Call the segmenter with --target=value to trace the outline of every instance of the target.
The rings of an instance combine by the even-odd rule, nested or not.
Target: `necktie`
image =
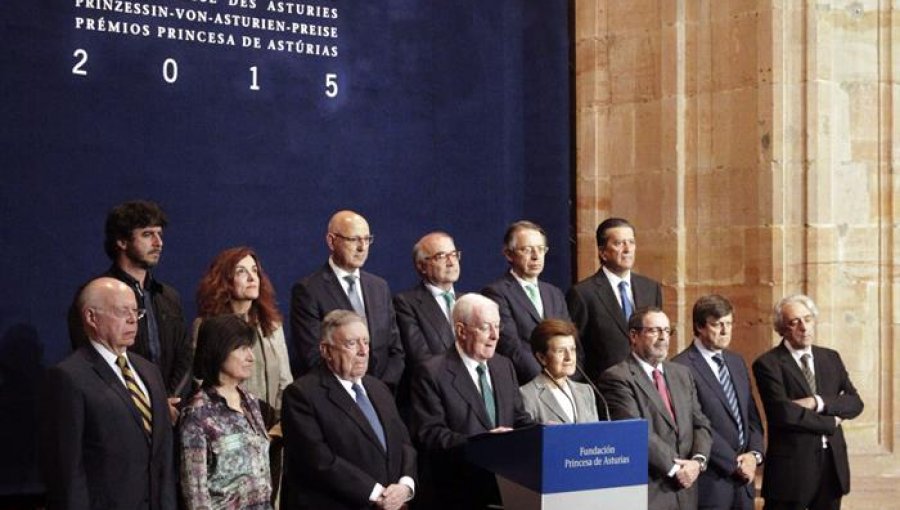
[[[476,367],[479,378],[479,387],[492,428],[496,427],[496,409],[493,392],[487,378],[487,369],[486,364],[482,363]]]
[[[446,309],[448,320],[450,320],[452,326],[452,310],[455,303],[455,299],[453,293],[450,291],[446,291],[441,294],[446,304]]]
[[[811,355],[807,353],[801,356],[802,372],[810,388],[812,395],[815,395],[817,392],[817,388],[814,374],[811,367]]]
[[[738,430],[740,446],[744,445],[744,429],[732,380],[728,369],[721,354],[714,354],[712,358],[718,366],[718,380],[723,389],[730,411],[736,422]]]
[[[128,364],[124,354],[120,354],[116,359],[116,363],[119,367],[125,380],[127,388],[134,404],[139,412],[145,432],[149,435],[152,433],[152,413],[150,403],[146,396],[140,388],[132,371]]]
[[[665,380],[661,371],[654,368],[653,373],[654,383],[673,422],[676,420],[674,412]]]
[[[527,293],[539,316],[543,317],[543,309],[542,304],[540,298],[538,294],[538,290],[536,285],[529,283],[525,285]]]
[[[359,383],[353,383],[352,388],[356,396],[356,402],[362,412],[373,429],[380,442],[382,447],[386,449],[386,442],[383,428],[375,410],[362,387]]]
[[[356,287],[356,275],[347,275],[343,277],[348,284],[347,294],[352,307],[355,312],[362,317],[365,317],[365,309]]]
[[[628,282],[623,280],[618,285],[619,290],[624,314],[626,322],[629,320],[633,312],[633,307],[631,302],[628,296],[627,290],[629,285]]]

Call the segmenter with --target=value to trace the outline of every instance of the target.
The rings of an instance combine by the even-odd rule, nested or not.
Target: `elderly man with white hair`
[[[494,475],[466,462],[463,451],[469,437],[486,432],[501,432],[532,424],[532,420],[524,408],[512,362],[495,351],[499,338],[500,321],[498,304],[480,294],[467,294],[458,299],[453,309],[455,347],[424,362],[412,380],[413,436],[427,462],[422,471],[423,484],[422,497],[428,509],[457,508],[478,509],[501,502]]]

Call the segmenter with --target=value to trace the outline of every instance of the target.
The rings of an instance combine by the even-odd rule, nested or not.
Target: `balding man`
[[[172,433],[162,375],[155,364],[127,350],[134,344],[139,321],[146,311],[137,307],[134,291],[128,285],[114,278],[104,277],[92,281],[83,288],[76,302],[89,343],[80,347],[59,364],[49,370],[42,399],[41,461],[49,509],[87,508],[176,509]]]
[[[362,270],[374,238],[364,217],[352,211],[338,211],[330,220],[325,238],[330,254],[327,264],[293,285],[290,316],[292,340],[299,356],[300,374],[306,373],[320,362],[319,335],[322,321],[328,312],[339,309],[352,310],[365,318],[370,336],[370,355],[367,373],[381,380],[395,391],[404,369],[404,354],[398,330],[389,287],[384,279]]]
[[[455,303],[453,314],[456,342],[454,347],[420,364],[412,383],[413,435],[428,461],[427,472],[429,479],[425,507],[439,509],[480,509],[501,502],[494,475],[465,461],[464,449],[469,437],[486,432],[501,432],[534,423],[523,405],[513,365],[508,359],[494,353],[499,340],[500,318],[497,303],[479,294],[466,294]]]

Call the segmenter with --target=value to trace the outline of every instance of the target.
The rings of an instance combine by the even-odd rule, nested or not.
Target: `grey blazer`
[[[552,393],[552,389],[556,387],[551,380],[545,374],[541,373],[519,389],[523,399],[525,409],[536,422],[547,424],[552,422],[557,423],[572,423],[568,418]],[[586,384],[569,380],[568,383],[573,395],[574,404],[576,409],[576,418],[575,423],[599,422],[597,412],[596,401],[591,388]]]

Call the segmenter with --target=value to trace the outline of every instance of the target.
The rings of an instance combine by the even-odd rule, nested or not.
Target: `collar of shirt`
[[[352,388],[353,384],[358,384],[363,387],[363,391],[367,394],[361,378],[357,380],[353,381],[344,379],[333,372],[332,373],[340,384],[351,397],[356,402],[356,395]]]
[[[634,303],[633,291],[630,278],[630,271],[626,274],[624,278],[617,275],[608,270],[605,266],[600,266],[606,276],[618,301],[620,306],[622,305],[619,287],[620,282],[624,281],[628,283],[627,292],[632,303]]]
[[[479,375],[477,371],[477,368],[480,363],[467,355],[462,349],[458,342],[454,344],[467,371],[475,384],[476,388],[480,391],[479,380]],[[492,384],[489,367],[488,364],[488,360],[483,362],[489,368],[485,371],[489,384]]]
[[[117,358],[117,354],[108,349],[106,346],[92,339],[90,342],[93,347],[101,356],[105,362],[109,365],[113,372],[123,384],[127,386],[121,370],[116,362]],[[138,372],[134,367],[129,358],[126,350],[123,354],[140,388],[144,393],[145,395],[149,395],[148,391],[141,378]]]
[[[357,281],[360,281],[360,271],[358,268],[351,272],[349,272],[341,268],[336,265],[331,257],[328,258],[328,263],[339,282],[346,293],[348,290],[349,284],[344,278],[345,276],[350,275],[354,275]],[[361,285],[357,285],[357,290],[361,289]]]
[[[664,367],[662,361],[655,367],[654,367],[642,359],[636,354],[633,351],[631,354],[638,363],[650,380],[653,381],[653,371],[658,370],[664,374]]]
[[[125,283],[134,289],[138,292],[148,291],[151,292],[157,292],[161,290],[161,284],[155,280],[150,270],[147,270],[146,278],[144,282],[139,282],[129,274],[123,270],[118,265],[113,264],[107,273]]]
[[[525,289],[527,285],[533,285],[534,287],[539,289],[538,281],[537,277],[534,282],[530,282],[522,278],[516,274],[514,270],[510,269],[510,273],[519,284]]]
[[[815,374],[814,363],[814,359],[812,351],[811,346],[806,347],[803,349],[797,350],[792,347],[788,341],[784,340],[783,339],[783,343],[788,350],[791,354],[798,366],[802,367],[801,357],[805,354],[809,354],[810,358],[810,368]]]
[[[423,280],[425,286],[431,293],[435,298],[443,299],[443,294],[447,291],[428,282]],[[455,292],[451,284],[449,291],[455,298]]]
[[[694,336],[693,344],[701,354],[704,359],[712,370],[714,375],[718,376],[719,367],[718,363],[712,357],[717,354],[721,355],[724,361],[724,354],[723,350],[715,351],[706,348],[698,338]]]

